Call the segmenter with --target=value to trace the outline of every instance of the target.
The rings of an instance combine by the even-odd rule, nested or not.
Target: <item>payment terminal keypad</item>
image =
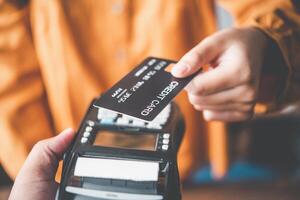
[[[131,127],[143,128],[146,129],[161,130],[165,124],[166,124],[171,112],[171,106],[169,103],[162,111],[153,121],[149,122],[148,122],[135,118],[125,115],[114,112],[106,109],[100,108],[99,108],[97,117],[99,121],[100,125],[112,125]]]
[[[171,104],[168,104],[162,111],[152,122],[148,122],[141,120],[125,115],[120,114],[106,109],[100,108],[98,110],[97,117],[98,121],[97,123],[101,126],[113,126],[135,128],[140,128],[144,130],[161,131],[166,124],[171,113]],[[159,137],[157,145],[158,150],[166,151],[169,149],[170,137],[170,133],[162,133]],[[84,132],[81,138],[81,144],[89,143],[91,136],[95,122],[91,121],[87,121],[87,124],[84,129]]]

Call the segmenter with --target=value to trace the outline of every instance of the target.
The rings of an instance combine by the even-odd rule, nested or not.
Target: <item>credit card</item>
[[[110,89],[103,94],[95,103],[94,106],[104,108],[140,119],[147,121],[152,121],[170,102],[193,78],[197,73],[185,78],[175,78],[170,72],[171,69],[175,62],[170,60],[152,57],[146,59]]]

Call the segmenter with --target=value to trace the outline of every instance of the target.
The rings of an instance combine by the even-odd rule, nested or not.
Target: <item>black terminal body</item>
[[[184,130],[184,121],[178,106],[172,102],[151,122],[144,121],[96,107],[94,105],[95,99],[91,104],[82,122],[75,138],[68,151],[64,156],[61,183],[56,196],[56,200],[93,200],[97,199],[132,200],[181,200],[180,184],[177,163],[177,152],[183,136]],[[102,160],[133,161],[149,163],[155,163],[159,167],[157,180],[146,181],[134,180],[129,177],[119,179],[106,177],[78,175],[76,169],[77,162],[85,159]],[[92,165],[88,168],[97,172],[96,166]],[[126,169],[123,170],[124,175],[128,175]]]

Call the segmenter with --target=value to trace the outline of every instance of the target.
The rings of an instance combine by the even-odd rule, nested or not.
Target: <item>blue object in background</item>
[[[217,25],[219,30],[227,28],[232,26],[233,24],[234,19],[233,18],[230,13],[229,13],[220,6],[217,3],[216,5],[216,11],[217,21]]]
[[[270,168],[263,166],[251,163],[244,161],[238,161],[234,163],[233,163],[229,169],[227,175],[226,173],[225,177],[217,181],[222,183],[225,182],[233,182],[254,181],[271,181],[279,177],[279,173],[274,170]],[[216,182],[213,178],[212,173],[210,166],[205,166],[200,169],[192,176],[191,180],[193,184],[215,183]]]

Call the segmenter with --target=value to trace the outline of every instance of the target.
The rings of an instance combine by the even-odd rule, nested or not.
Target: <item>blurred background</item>
[[[228,124],[227,146],[225,148],[228,161],[228,168],[225,176],[219,179],[214,177],[210,164],[200,169],[191,177],[190,182],[184,184],[184,199],[188,200],[205,199],[218,199],[222,200],[243,199],[264,199],[293,200],[300,199],[300,193],[299,189],[300,185],[300,102],[299,102],[284,109],[283,114],[277,114],[267,117],[258,117],[250,122],[242,123],[234,123]],[[233,17],[221,7],[217,5],[216,8],[217,12],[218,26],[219,29],[224,29],[233,25]]]
[[[217,178],[214,175],[209,164],[197,170],[197,172],[191,176],[187,182],[183,184],[183,200],[206,199],[218,199],[222,200],[233,199],[278,199],[282,200],[287,199],[300,199],[300,192],[299,188],[300,184],[300,107],[296,104],[287,108],[284,115],[276,115],[258,118],[246,123],[232,123],[227,126],[229,133],[227,136],[227,144],[224,148],[228,162],[228,168],[225,176]],[[0,200],[7,199],[11,186],[13,183],[1,167],[0,170]],[[216,7],[218,15],[218,26],[220,30],[231,26],[233,22],[232,18],[226,11],[219,7]]]

